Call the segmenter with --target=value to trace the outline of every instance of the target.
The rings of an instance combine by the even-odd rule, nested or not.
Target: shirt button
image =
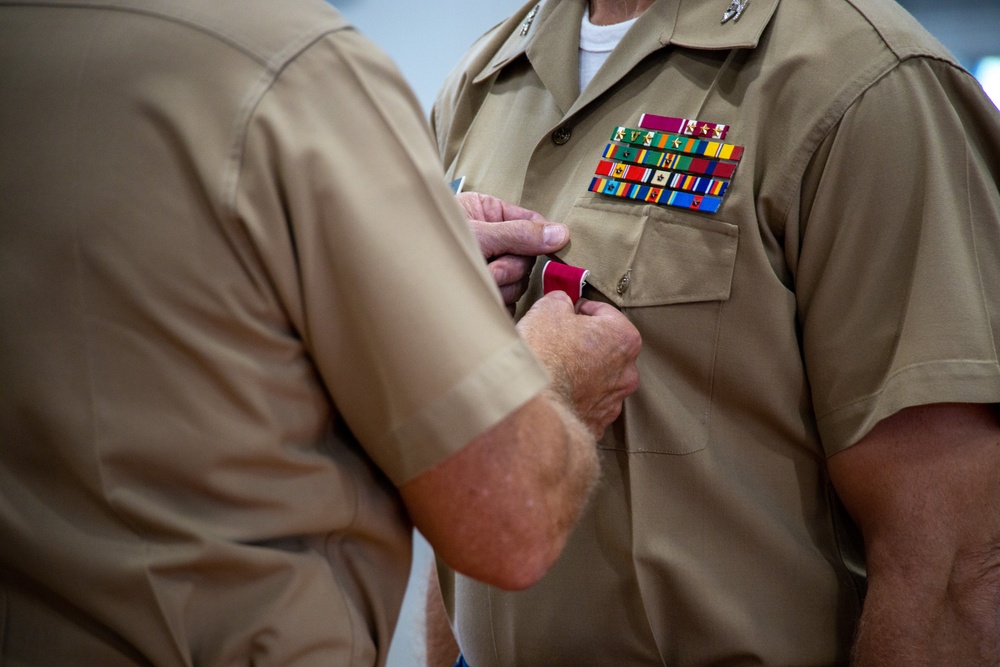
[[[561,126],[552,133],[551,138],[554,144],[559,145],[563,145],[567,143],[571,137],[572,131],[566,126]]]

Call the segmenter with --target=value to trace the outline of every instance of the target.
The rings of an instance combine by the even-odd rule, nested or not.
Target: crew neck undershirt
[[[581,24],[579,56],[579,69],[580,91],[584,90],[611,53],[627,32],[636,21],[638,17],[619,23],[608,25],[596,25],[591,23],[589,15],[589,4],[587,2]]]

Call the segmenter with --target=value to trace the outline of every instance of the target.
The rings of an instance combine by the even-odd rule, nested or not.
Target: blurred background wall
[[[529,0],[328,0],[356,26],[391,55],[417,94],[425,110],[429,111],[440,86],[459,59],[475,39],[522,6]]]

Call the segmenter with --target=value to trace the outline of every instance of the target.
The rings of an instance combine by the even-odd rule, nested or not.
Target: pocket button
[[[630,279],[631,269],[628,269],[619,281],[616,290],[618,295],[623,295],[628,288],[630,283]]]

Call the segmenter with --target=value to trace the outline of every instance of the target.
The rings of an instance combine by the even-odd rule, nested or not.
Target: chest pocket
[[[719,219],[587,193],[579,198],[565,220],[571,230],[571,242],[558,254],[565,262],[591,270],[588,284],[601,295],[584,294],[614,303],[637,326],[644,341],[639,361],[640,389],[626,401],[622,428],[613,427],[602,442],[603,447],[638,452],[685,454],[704,449],[708,442],[721,311],[730,295],[738,245],[738,227]]]

